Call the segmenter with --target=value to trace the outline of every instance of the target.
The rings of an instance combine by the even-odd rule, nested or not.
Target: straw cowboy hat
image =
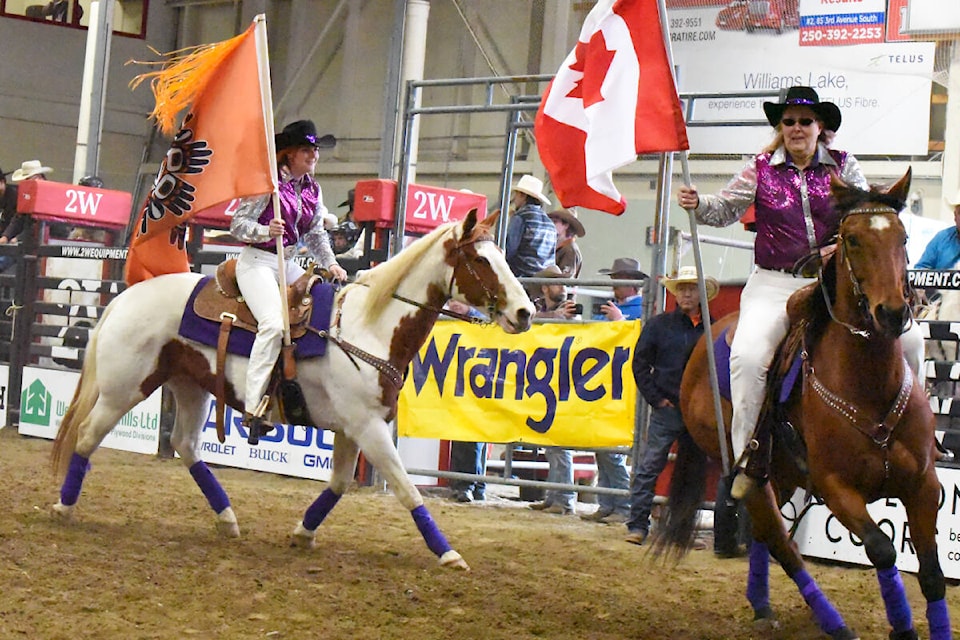
[[[569,225],[570,229],[572,229],[577,237],[583,237],[585,234],[585,229],[583,225],[579,220],[575,211],[564,209],[560,209],[548,213],[548,216],[551,220],[558,219],[563,221]]]
[[[601,269],[597,272],[601,274],[606,274],[615,279],[626,279],[639,280],[649,277],[641,270],[639,261],[632,258],[617,258],[610,269]]]
[[[661,282],[666,289],[671,293],[676,296],[678,284],[697,284],[698,280],[696,267],[692,266],[685,266],[680,268],[676,276],[672,278],[667,276],[661,277]],[[715,278],[707,276],[704,280],[708,301],[713,299],[719,292],[720,287],[718,282]]]
[[[516,185],[512,189],[512,191],[517,191],[538,199],[545,206],[551,206],[551,202],[543,193],[543,181],[529,174],[526,174],[521,177]]]
[[[16,182],[28,179],[38,175],[42,175],[50,173],[54,170],[49,167],[42,166],[39,160],[31,160],[22,162],[21,167],[13,172],[11,176],[11,181]]]
[[[958,190],[952,197],[948,196],[944,197],[944,200],[949,207],[952,208],[960,206],[960,190]]]
[[[824,124],[825,129],[836,132],[840,127],[842,119],[840,109],[832,102],[821,102],[816,91],[810,87],[802,86],[789,87],[784,101],[780,103],[764,102],[763,108],[769,123],[774,127],[780,123],[783,113],[790,106],[804,106],[812,110]]]

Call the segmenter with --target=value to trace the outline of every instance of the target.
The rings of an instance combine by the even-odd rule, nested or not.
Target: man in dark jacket
[[[679,407],[679,394],[682,375],[691,351],[703,332],[702,315],[707,305],[701,307],[696,268],[683,266],[675,278],[663,277],[664,287],[676,297],[676,309],[653,317],[644,325],[634,353],[633,372],[639,391],[651,408],[646,447],[642,460],[635,464],[631,492],[627,542],[642,546],[648,535],[657,478],[664,468],[672,445],[686,430]],[[719,292],[719,283],[713,278],[708,277],[705,284],[709,301]],[[729,542],[725,541],[714,548],[717,555],[734,555],[737,542],[732,543],[733,549],[724,548]]]

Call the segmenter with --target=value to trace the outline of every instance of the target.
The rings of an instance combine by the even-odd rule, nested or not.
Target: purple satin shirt
[[[280,181],[279,194],[281,209],[281,215],[284,225],[283,243],[285,247],[296,245],[300,237],[306,234],[311,227],[313,220],[318,208],[320,189],[318,183],[305,175],[300,181]],[[258,219],[259,224],[268,225],[274,217],[272,197]],[[252,245],[258,248],[272,252],[276,251],[276,242],[272,240]],[[296,186],[300,184],[299,205]]]

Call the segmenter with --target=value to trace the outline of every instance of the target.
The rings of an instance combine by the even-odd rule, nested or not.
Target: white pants
[[[258,323],[258,331],[251,350],[247,373],[244,398],[246,412],[253,412],[266,390],[272,370],[277,361],[281,349],[283,332],[282,306],[284,302],[279,289],[279,262],[276,254],[246,245],[240,252],[236,269],[239,288],[247,304]],[[289,285],[305,272],[296,262],[287,260],[285,265],[286,280]]]
[[[815,280],[799,278],[781,272],[755,268],[741,294],[738,326],[731,346],[730,365],[733,414],[731,432],[734,459],[738,458],[745,448],[755,428],[764,399],[767,373],[777,347],[788,331],[786,304],[791,294]],[[923,386],[922,366],[924,347],[922,334],[917,323],[912,323],[907,332],[900,338],[904,356],[917,377],[917,383]]]

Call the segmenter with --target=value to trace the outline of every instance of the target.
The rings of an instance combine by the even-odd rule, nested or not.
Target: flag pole
[[[702,314],[710,383],[712,391],[723,475],[727,476],[730,472],[730,455],[728,450],[714,350],[712,346],[714,341],[707,297],[705,276],[696,218],[694,210],[688,210],[689,222],[696,268],[698,276],[698,287],[700,295],[701,305],[706,307],[707,312]],[[667,26],[665,0],[658,0],[658,6],[661,30],[665,45],[669,67],[674,78],[675,91],[677,89],[677,79],[672,57],[672,47]],[[679,151],[684,184],[689,187],[692,182],[687,151]]]
[[[274,131],[274,121],[265,14],[259,14],[254,17],[255,27],[255,39],[258,63],[259,81],[267,149],[273,186],[272,201],[275,220],[282,220],[279,196],[279,188]],[[287,346],[291,346],[291,337],[288,305],[286,299],[286,273],[283,240],[283,233],[275,239],[278,262],[278,282],[281,300],[281,312],[283,324],[283,343]]]

